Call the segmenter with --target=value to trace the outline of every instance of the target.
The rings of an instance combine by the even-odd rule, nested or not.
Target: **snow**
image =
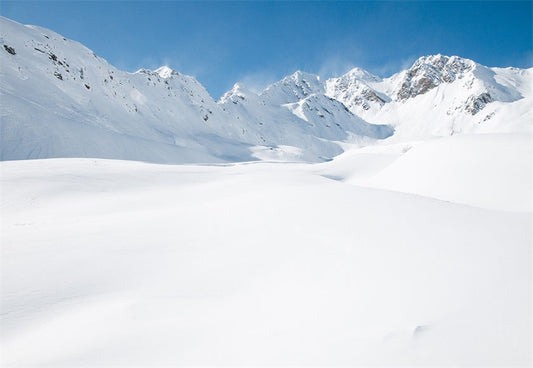
[[[532,194],[533,142],[531,135],[510,134],[506,135],[498,134],[466,135],[434,140],[417,145],[385,169],[366,181],[355,181],[366,185],[422,195],[449,201],[487,208],[511,211],[531,212],[533,208],[533,198]]]
[[[154,71],[162,78],[166,79],[170,77],[174,74],[178,74],[178,72],[174,71],[174,70],[167,66],[162,66]]]
[[[330,178],[352,184],[415,194],[447,201],[489,209],[518,212],[533,212],[533,171],[533,136],[529,134],[503,133],[501,134],[482,134],[435,138],[430,140],[371,146],[356,150],[350,150],[336,158],[334,162],[318,165],[314,172]]]
[[[526,153],[522,137],[506,135],[495,137],[448,137],[434,142],[376,146],[351,151],[330,162],[318,165],[265,162],[211,166],[159,165],[127,161],[84,159],[61,159],[2,162],[2,364],[9,366],[50,365],[54,366],[271,365],[447,365],[510,366],[531,364],[531,211],[512,211],[518,197],[506,195],[515,189],[515,179],[527,178],[531,164],[524,158],[514,161],[516,169],[506,169],[500,161],[486,160],[470,177],[464,170],[473,168],[491,144],[519,147],[501,155],[503,161]],[[479,190],[477,183],[463,184],[474,177],[493,179],[504,176],[497,185],[490,184],[509,205],[490,210],[421,196],[432,173],[422,164],[418,178],[423,184],[415,195],[358,186],[349,180],[347,162],[365,153],[367,169],[360,177],[374,178],[374,185],[394,187],[417,182],[397,183],[396,168],[401,167],[411,179],[410,165],[417,165],[428,152],[443,160],[434,170],[447,169],[446,157],[455,163],[466,145],[474,144],[473,161],[447,172],[443,183],[435,186],[436,197],[446,188],[459,199],[458,187],[472,194]],[[485,207],[493,201],[483,193],[472,198]],[[327,174],[344,172],[347,180],[332,180]]]

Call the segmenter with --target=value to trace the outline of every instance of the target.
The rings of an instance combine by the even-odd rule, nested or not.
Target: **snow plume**
[[[386,77],[390,76],[395,73],[399,70],[405,70],[410,68],[413,64],[419,57],[419,55],[412,55],[408,57],[400,60],[392,58],[387,62],[383,64],[377,66],[373,68],[374,73],[381,77]]]
[[[278,80],[278,79],[274,73],[269,71],[257,71],[245,75],[239,79],[241,83],[245,85],[249,90],[257,94],[259,94],[267,87]]]
[[[325,79],[341,75],[347,72],[355,67],[356,65],[353,60],[347,60],[339,55],[334,57],[330,57],[324,60],[321,65],[318,71],[318,75]]]

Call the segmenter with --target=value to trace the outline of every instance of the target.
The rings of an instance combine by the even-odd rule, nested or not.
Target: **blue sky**
[[[326,77],[342,74],[357,65],[381,76],[388,76],[408,66],[419,56],[438,53],[463,56],[489,66],[531,67],[533,63],[532,2],[462,1],[381,1],[377,2],[353,1],[195,1],[10,1],[2,0],[0,14],[22,23],[39,25],[81,42],[120,69],[134,71],[142,67],[155,68],[161,65],[168,65],[181,72],[194,75],[216,99],[238,80],[257,90],[299,69]]]

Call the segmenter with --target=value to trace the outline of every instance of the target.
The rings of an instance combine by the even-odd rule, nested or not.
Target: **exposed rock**
[[[4,44],[4,48],[8,53],[12,55],[16,55],[15,49],[14,48]]]
[[[416,61],[410,69],[406,71],[404,79],[396,96],[397,100],[403,100],[423,94],[443,83],[452,83],[457,79],[462,77],[465,72],[473,69],[476,65],[469,60],[464,59],[454,56],[451,57],[440,55],[422,57]]]
[[[493,101],[493,100],[492,96],[488,93],[485,92],[477,96],[470,96],[467,100],[465,104],[465,111],[473,115],[477,114],[480,111],[489,103]]]
[[[357,111],[359,107],[366,111],[372,108],[373,104],[378,109],[382,107],[386,102],[384,98],[379,96],[377,92],[367,85],[365,81],[358,79],[361,73],[357,74],[351,72],[339,78],[334,78],[327,81],[327,90],[329,94],[346,104],[351,109]],[[368,74],[367,79],[373,81],[371,73],[365,72]],[[377,80],[377,76],[373,78]]]

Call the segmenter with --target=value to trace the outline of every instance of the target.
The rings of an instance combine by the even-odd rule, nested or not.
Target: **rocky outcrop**
[[[381,108],[387,101],[387,96],[382,96],[375,90],[369,86],[369,83],[378,83],[382,80],[378,77],[370,73],[359,68],[355,68],[343,76],[336,78],[329,79],[326,83],[327,94],[332,97],[344,103],[352,112],[357,113],[370,110],[373,107],[377,109]]]
[[[405,72],[403,80],[400,87],[397,92],[395,99],[402,101],[423,94],[443,83],[452,83],[457,79],[463,77],[464,73],[471,70],[475,67],[475,63],[470,60],[464,59],[454,56],[451,57],[440,55],[422,57],[417,60],[410,69]]]
[[[488,93],[483,93],[481,94],[476,96],[474,95],[469,97],[466,101],[464,110],[472,115],[476,114],[483,109],[486,105],[487,104],[493,101],[493,100],[492,96]]]

